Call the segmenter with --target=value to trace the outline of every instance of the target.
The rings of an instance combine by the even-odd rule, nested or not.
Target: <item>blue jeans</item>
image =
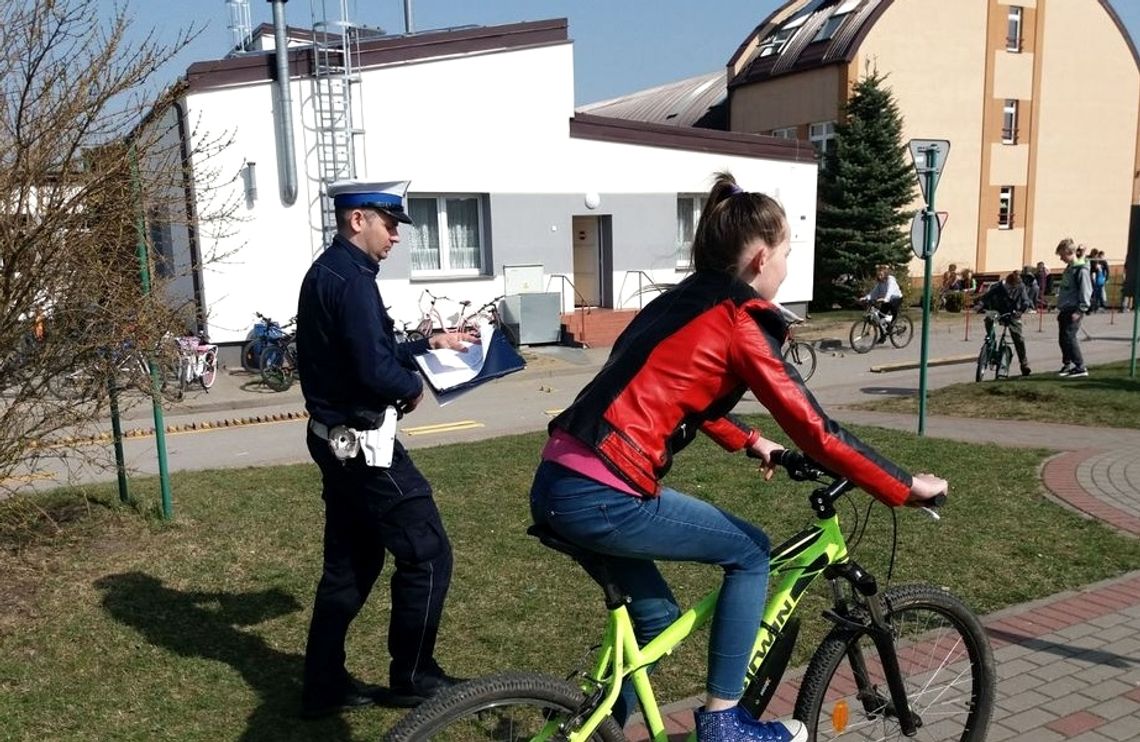
[[[706,502],[666,488],[657,498],[643,499],[611,488],[551,462],[543,462],[537,470],[531,493],[531,510],[535,523],[547,525],[570,542],[608,556],[611,575],[631,598],[629,609],[639,644],[643,645],[669,625],[679,614],[676,601],[653,560],[689,561],[722,566],[725,574],[712,622],[708,656],[707,692],[720,698],[737,699],[742,695],[745,675],[762,616],[768,576],[769,540],[761,529]],[[613,712],[620,722],[632,704],[632,686],[623,689],[623,704]]]

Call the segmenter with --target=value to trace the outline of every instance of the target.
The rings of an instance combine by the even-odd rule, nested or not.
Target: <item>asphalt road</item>
[[[192,424],[210,424],[209,428],[169,432],[165,438],[171,471],[271,465],[309,461],[304,442],[304,419],[283,419],[304,409],[298,386],[284,393],[268,393],[250,375],[223,374],[209,394],[199,393],[166,414],[166,424],[184,428]],[[411,449],[543,429],[552,416],[568,405],[605,360],[607,349],[577,349],[545,347],[529,349],[530,365],[525,371],[485,385],[442,408],[430,397],[401,423],[401,440]],[[870,371],[873,366],[911,362],[916,364],[921,354],[918,333],[905,350],[880,345],[866,355],[855,354],[845,346],[834,351],[819,351],[819,367],[808,385],[823,405],[842,420],[841,406],[883,396],[918,393],[919,372],[916,368],[880,373]],[[114,480],[113,449],[108,441],[57,447],[33,469],[24,469],[3,484],[10,490],[43,490],[63,484]],[[1100,315],[1088,317],[1084,326],[1094,339],[1082,345],[1089,364],[1129,358],[1132,317]],[[967,342],[963,322],[944,320],[932,327],[929,358],[975,357],[981,342],[981,322],[974,316]],[[1038,317],[1026,316],[1026,338],[1034,373],[1054,373],[1059,367],[1055,315],[1045,315],[1038,333]],[[158,473],[155,437],[146,435],[124,440],[127,467],[133,472]],[[973,362],[928,368],[928,389],[973,379]],[[125,429],[152,429],[151,407],[140,403],[125,413]],[[763,410],[749,395],[737,409],[745,413]],[[223,420],[241,423],[224,427],[214,425]]]

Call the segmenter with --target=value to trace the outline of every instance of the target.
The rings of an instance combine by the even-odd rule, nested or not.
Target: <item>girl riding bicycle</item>
[[[742,191],[730,174],[720,173],[711,190],[692,245],[694,274],[647,305],[618,339],[607,363],[567,410],[554,419],[531,492],[532,516],[567,540],[610,557],[611,573],[633,600],[629,606],[639,644],[644,645],[679,615],[678,605],[653,560],[690,561],[720,565],[725,573],[711,626],[706,704],[695,713],[700,742],[736,740],[806,740],[806,732],[800,722],[758,722],[738,707],[753,643],[760,624],[768,578],[769,542],[762,529],[708,503],[659,485],[673,458],[701,429],[729,452],[743,450],[760,459],[766,480],[775,472],[770,455],[782,447],[728,414],[749,388],[793,441],[811,457],[891,505],[917,504],[946,490],[946,481],[929,474],[909,475],[829,419],[780,356],[787,327],[774,298],[787,273],[790,231],[783,209],[767,195]],[[613,714],[623,724],[634,698],[628,684]]]

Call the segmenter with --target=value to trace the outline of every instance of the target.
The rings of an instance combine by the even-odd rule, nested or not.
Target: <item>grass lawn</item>
[[[170,525],[116,504],[113,484],[0,503],[0,733],[11,740],[225,740],[376,739],[400,717],[398,711],[375,708],[319,723],[296,719],[305,633],[320,562],[322,515],[315,465],[187,473],[174,476],[176,519]],[[526,494],[543,435],[532,434],[414,452],[433,484],[456,551],[456,569],[441,635],[440,658],[450,672],[470,677],[510,668],[542,668],[563,676],[585,663],[589,648],[599,640],[605,614],[600,592],[569,559],[548,550],[523,534],[529,519]],[[1140,544],[1053,505],[1040,494],[1036,471],[1046,453],[932,440],[880,429],[860,429],[859,434],[907,467],[935,470],[951,479],[952,497],[939,524],[914,511],[899,512],[899,552],[894,581],[923,579],[952,588],[982,613],[1140,568]],[[764,485],[744,456],[728,456],[703,438],[681,456],[668,482],[763,524],[776,544],[810,521],[805,486],[781,479]],[[349,667],[363,679],[386,682],[387,574],[350,633]],[[662,703],[683,698],[702,689],[707,635],[703,631],[661,666],[653,679]],[[891,516],[878,506],[855,556],[885,582]],[[666,564],[664,570],[682,603],[689,604],[720,581],[717,568]],[[827,626],[819,616],[826,590],[820,582],[802,605],[805,624],[795,662],[802,663]],[[158,495],[154,479],[133,482],[150,512]],[[841,505],[841,516],[850,528],[854,509]],[[854,495],[861,516],[868,497]]]
[[[996,419],[1013,419],[1078,424],[1093,427],[1135,427],[1140,419],[1140,378],[1129,378],[1129,361],[1123,361],[1090,367],[1090,375],[1084,378],[1066,379],[1049,372],[1035,373],[1028,377],[1016,377],[996,382],[988,379],[980,383],[961,383],[934,390],[928,394],[927,409],[929,414]],[[857,405],[863,409],[898,412],[917,412],[917,397],[895,397]]]

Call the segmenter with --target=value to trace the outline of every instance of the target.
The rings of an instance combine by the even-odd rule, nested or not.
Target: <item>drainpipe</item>
[[[281,197],[284,204],[289,207],[295,202],[297,195],[297,178],[290,89],[289,60],[284,7],[287,0],[269,0],[272,7],[275,40],[276,82],[278,93],[279,110],[275,121],[277,132],[278,154],[281,176]]]
[[[195,309],[196,329],[200,332],[207,332],[206,301],[203,288],[201,251],[197,227],[195,195],[193,184],[193,162],[191,158],[188,128],[186,122],[185,101],[177,98],[173,103],[179,136],[182,166],[182,182],[185,204],[185,213],[191,261],[191,270]]]

